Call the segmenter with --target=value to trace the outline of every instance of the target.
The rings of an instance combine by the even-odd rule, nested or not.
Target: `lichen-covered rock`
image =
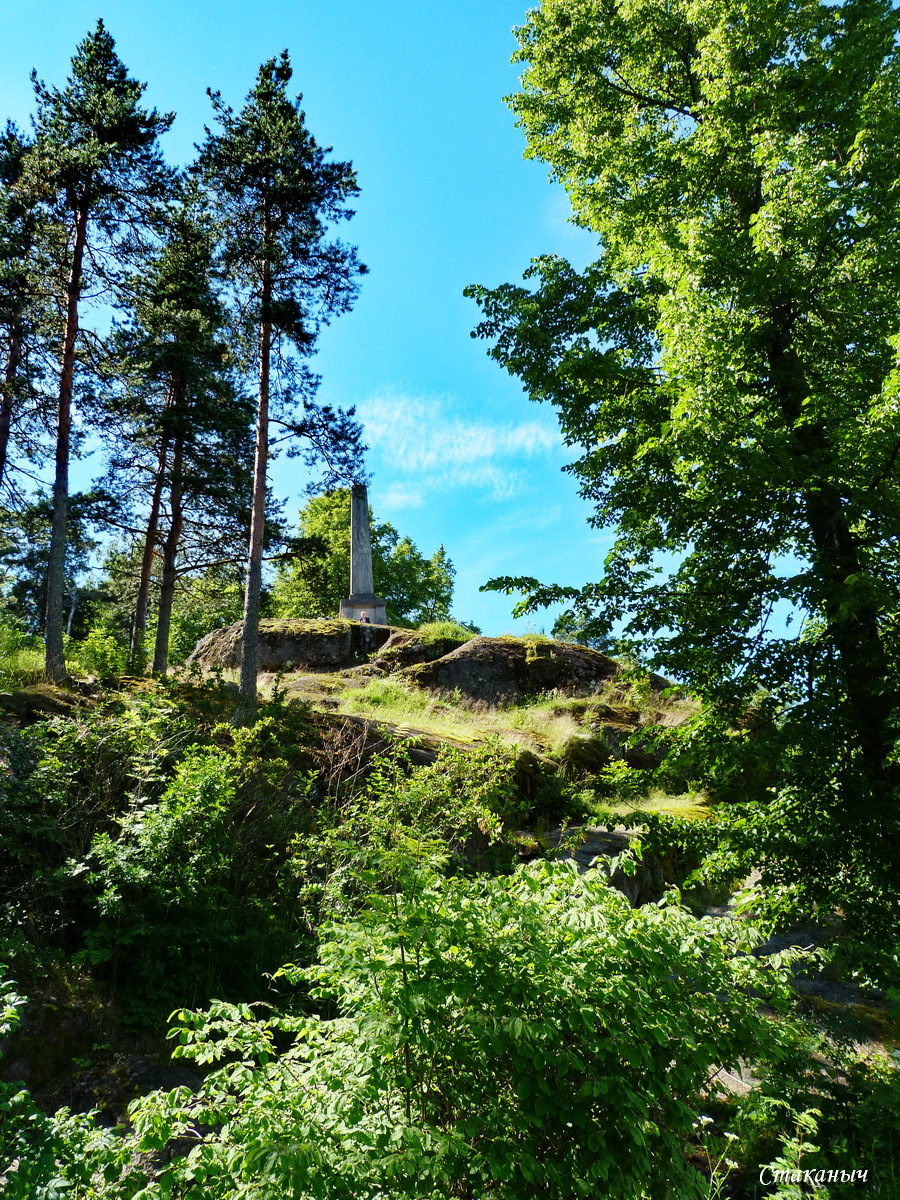
[[[395,630],[389,626],[380,626],[337,619],[294,620],[261,620],[259,628],[259,670],[263,672],[285,670],[330,670],[364,662],[387,641]],[[238,667],[240,663],[244,622],[237,622],[229,626],[214,630],[200,641],[188,659],[188,664],[196,663],[204,670]]]
[[[554,691],[567,695],[586,696],[594,693],[621,672],[616,661],[601,653],[575,644],[539,639],[492,638],[477,636],[435,661],[405,668],[398,674],[418,686],[437,691],[450,692],[457,690],[464,696],[491,704],[515,702],[526,697]]]
[[[398,630],[393,632],[390,638],[371,661],[371,666],[386,673],[393,673],[405,667],[433,661],[444,656],[464,644],[465,639],[441,638],[434,638],[415,630]]]

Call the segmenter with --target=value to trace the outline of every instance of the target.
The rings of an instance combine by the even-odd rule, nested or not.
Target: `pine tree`
[[[117,436],[119,444],[111,464],[112,474],[123,481],[141,478],[140,490],[149,500],[130,642],[131,670],[142,658],[154,560],[161,552],[162,564],[153,670],[164,674],[168,655],[168,635],[182,539],[191,509],[215,504],[214,521],[202,521],[202,529],[215,531],[208,558],[222,557],[222,535],[243,527],[252,410],[248,400],[237,391],[233,358],[226,343],[225,312],[218,298],[213,259],[216,230],[195,197],[187,193],[182,203],[169,213],[164,241],[143,263],[135,280],[131,323],[117,332],[116,364],[126,377]]]
[[[45,317],[43,289],[35,271],[35,248],[39,238],[42,214],[40,206],[33,203],[27,187],[23,187],[23,171],[30,143],[10,122],[0,137],[0,348],[0,486],[6,484],[12,463],[10,451],[14,433],[25,442],[27,456],[34,458],[40,441],[41,412],[36,384],[40,374],[41,347],[40,336]],[[8,485],[3,493],[11,495]]]
[[[245,334],[255,351],[258,399],[252,511],[247,570],[240,691],[244,708],[256,701],[258,629],[272,401],[283,401],[277,418],[287,436],[302,440],[307,461],[326,463],[325,487],[361,474],[361,432],[352,414],[313,403],[316,379],[297,359],[311,354],[321,325],[351,307],[358,290],[358,276],[365,271],[353,248],[326,239],[327,224],[353,215],[346,204],[358,191],[355,173],[349,163],[328,161],[329,150],[320,148],[307,129],[299,101],[290,100],[287,90],[293,73],[286,53],[261,65],[256,83],[239,115],[226,106],[218,93],[209,92],[221,132],[208,134],[200,159],[201,171],[218,201],[223,229],[223,262],[236,287],[245,321]],[[291,411],[292,401],[302,400],[301,412]],[[273,363],[277,362],[279,383],[273,377]]]
[[[110,279],[99,276],[97,250],[116,242],[126,225],[132,236],[145,216],[147,203],[164,195],[171,179],[160,158],[157,140],[175,118],[142,108],[140,101],[145,85],[131,79],[116,52],[112,38],[101,21],[77,48],[68,81],[61,91],[33,78],[37,104],[33,144],[26,169],[31,192],[67,230],[62,259],[62,325],[60,341],[53,508],[47,588],[45,677],[50,681],[62,682],[66,673],[63,645],[63,600],[73,388],[79,349],[79,307],[87,276],[108,289]]]

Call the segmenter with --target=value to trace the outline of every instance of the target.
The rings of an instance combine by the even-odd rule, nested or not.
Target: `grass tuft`
[[[27,687],[38,683],[43,679],[44,667],[44,651],[39,647],[21,646],[8,652],[0,657],[0,685],[4,688]]]
[[[564,777],[576,778],[600,770],[617,751],[617,743],[630,732],[634,722],[628,719],[617,723],[610,703],[604,696],[583,698],[544,697],[529,703],[495,707],[454,694],[435,694],[390,676],[368,680],[364,685],[333,693],[343,712],[378,719],[394,725],[413,726],[433,736],[475,742],[494,738],[558,762]]]
[[[478,635],[478,630],[452,620],[444,620],[420,625],[416,631],[420,635],[428,642],[436,642],[446,640],[456,640],[465,642]]]
[[[605,823],[612,817],[621,817],[641,813],[667,815],[691,821],[705,821],[713,816],[708,795],[702,791],[690,791],[675,796],[658,789],[652,789],[646,797],[636,798],[613,797],[600,800],[590,792],[582,792],[579,797],[587,812]]]

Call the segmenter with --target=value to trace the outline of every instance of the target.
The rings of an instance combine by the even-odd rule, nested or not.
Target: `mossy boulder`
[[[0,1066],[0,1083],[23,1083],[33,1090],[39,1090],[68,1065],[73,1056],[83,1054],[90,1048],[92,1032],[90,1016],[73,1005],[33,1002],[27,1005],[21,1016],[21,1025],[0,1043],[2,1062]]]
[[[435,637],[413,630],[394,630],[390,638],[381,648],[371,662],[371,666],[386,673],[392,673],[409,666],[430,662],[442,657],[463,645],[467,639],[442,637]]]
[[[8,692],[0,692],[0,716],[6,715],[17,720],[21,725],[28,725],[54,717],[63,717],[71,715],[75,709],[90,703],[90,698],[71,690],[46,683],[41,683]]]
[[[579,696],[591,695],[620,674],[621,668],[615,660],[601,653],[575,644],[536,638],[493,638],[477,636],[436,660],[405,668],[399,672],[400,676],[423,688],[444,692],[456,691],[471,699],[492,704],[516,702],[527,697],[551,692]]]
[[[274,672],[293,669],[311,671],[347,667],[367,661],[396,632],[392,627],[367,624],[338,619],[294,620],[261,620],[259,630],[259,670]],[[197,663],[204,671],[239,667],[243,640],[243,622],[236,623],[213,631],[202,639],[188,659],[188,664]]]

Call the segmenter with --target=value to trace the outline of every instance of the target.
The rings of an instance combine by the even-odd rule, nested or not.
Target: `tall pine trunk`
[[[183,464],[184,438],[180,435],[174,442],[170,494],[170,525],[163,549],[163,564],[157,618],[157,624],[152,669],[153,676],[165,676],[167,668],[172,612],[175,588],[177,580],[176,559],[183,529]]]
[[[22,343],[20,322],[16,319],[11,326],[9,343],[2,395],[0,399],[0,484],[2,484],[5,474],[13,413],[16,383],[22,358]]]
[[[272,332],[271,317],[272,284],[270,263],[264,263],[261,299],[259,342],[259,386],[254,468],[253,497],[244,608],[240,685],[241,704],[238,712],[246,716],[256,703],[259,648],[259,617],[267,483],[269,388]]]
[[[156,551],[157,539],[168,452],[168,439],[164,439],[161,446],[145,536],[138,587],[132,623],[129,656],[129,670],[133,672],[141,665],[143,644],[145,639],[153,559]]]
[[[71,429],[71,407],[73,388],[76,340],[78,332],[79,302],[88,217],[88,207],[82,207],[76,214],[75,237],[66,294],[66,316],[61,360],[50,546],[47,583],[45,642],[45,680],[61,684],[67,679],[63,643],[63,609],[67,539],[68,483]]]

